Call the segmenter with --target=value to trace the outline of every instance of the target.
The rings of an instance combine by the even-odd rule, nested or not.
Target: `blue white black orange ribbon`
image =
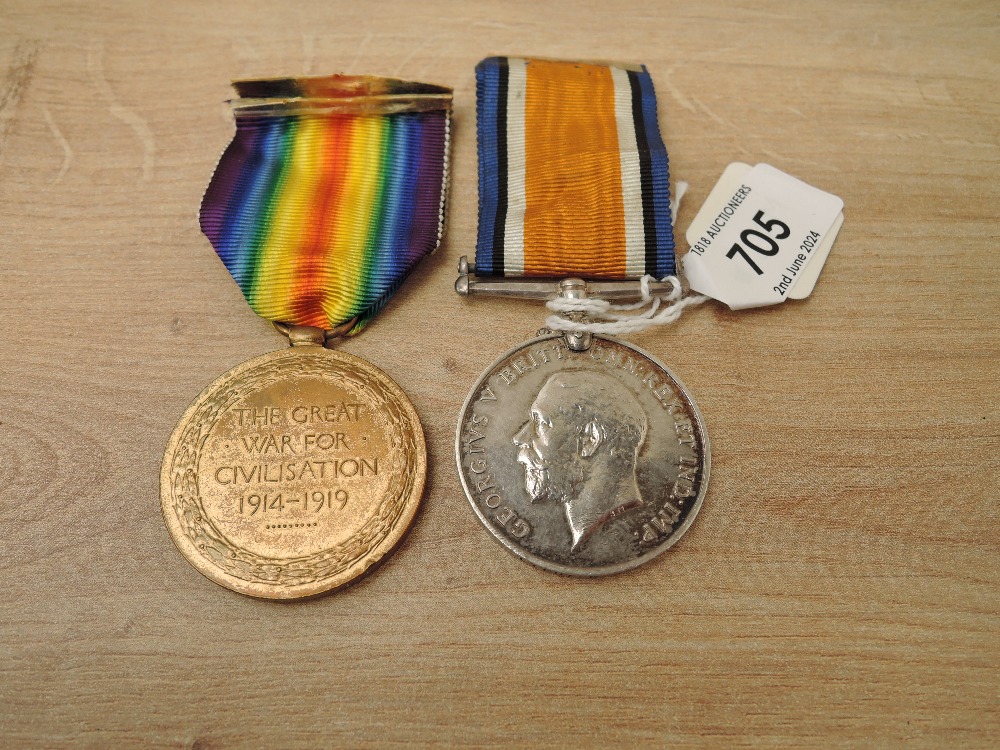
[[[675,271],[667,154],[658,128],[656,100],[650,76],[643,66],[497,57],[485,59],[477,67],[477,121],[478,127],[480,212],[476,275],[617,278],[672,275]]]
[[[349,333],[357,332],[384,305],[418,261],[438,246],[443,228],[452,91],[448,88],[366,76],[333,76],[312,78],[241,81],[234,84],[240,98],[233,102],[237,125],[235,137],[223,155],[203,199],[200,225],[254,310],[264,318],[289,324],[333,328],[357,318]]]

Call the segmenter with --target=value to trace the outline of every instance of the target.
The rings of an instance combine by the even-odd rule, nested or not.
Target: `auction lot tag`
[[[686,237],[691,248],[682,261],[691,289],[726,303],[733,310],[777,304],[788,298],[800,299],[810,295],[843,221],[843,201],[838,197],[815,188],[766,164],[750,165],[738,162],[729,165],[687,231]]]

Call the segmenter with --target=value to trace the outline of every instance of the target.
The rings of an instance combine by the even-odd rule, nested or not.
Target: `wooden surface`
[[[997,8],[990,2],[619,3],[480,5],[448,2],[308,3],[102,3],[7,0],[0,5],[0,567],[0,747],[381,747],[406,745],[995,747],[1000,729],[998,293],[1000,62]],[[845,199],[847,220],[813,296],[805,302],[734,314],[716,303],[687,314],[677,325],[630,339],[670,364],[698,398],[713,444],[713,477],[700,517],[676,548],[640,570],[603,580],[571,580],[530,567],[494,544],[467,506],[452,461],[454,421],[467,389],[489,361],[539,328],[544,312],[537,303],[460,299],[451,291],[457,258],[474,250],[477,202],[473,66],[489,53],[643,61],[653,74],[674,178],[692,183],[678,223],[678,239],[727,163],[767,161]],[[233,127],[224,101],[230,78],[337,71],[405,76],[455,87],[453,190],[447,239],[364,334],[343,346],[385,369],[409,393],[425,423],[432,469],[424,509],[402,547],[379,571],[346,591],[306,603],[263,603],[228,592],[201,577],[173,548],[160,518],[157,482],[163,446],[186,405],[219,373],[283,341],[249,310],[195,222],[201,194]]]

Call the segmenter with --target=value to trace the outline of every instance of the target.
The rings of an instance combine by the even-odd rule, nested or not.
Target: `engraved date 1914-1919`
[[[317,490],[298,493],[293,496],[286,496],[286,493],[253,493],[239,497],[239,509],[241,514],[252,516],[258,513],[262,515],[281,513],[287,509],[318,513],[325,511],[343,510],[347,505],[349,496],[346,491],[338,489],[322,491]]]

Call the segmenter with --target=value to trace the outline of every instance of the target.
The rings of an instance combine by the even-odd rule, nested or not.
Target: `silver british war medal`
[[[686,303],[675,276],[667,155],[658,130],[655,95],[644,66],[491,57],[477,65],[480,219],[476,263],[461,259],[456,290],[463,295],[495,294],[547,300],[553,314],[539,336],[508,351],[484,372],[464,403],[457,432],[456,457],[463,487],[477,516],[499,542],[524,560],[563,574],[594,576],[624,571],[650,560],[674,544],[692,524],[706,493],[710,466],[709,442],[700,411],[682,383],[657,358],[611,335],[642,329],[653,319],[678,315]],[[624,314],[648,302],[653,306],[638,317]],[[642,298],[638,305],[614,305],[614,301]],[[659,298],[673,303],[658,312]]]

